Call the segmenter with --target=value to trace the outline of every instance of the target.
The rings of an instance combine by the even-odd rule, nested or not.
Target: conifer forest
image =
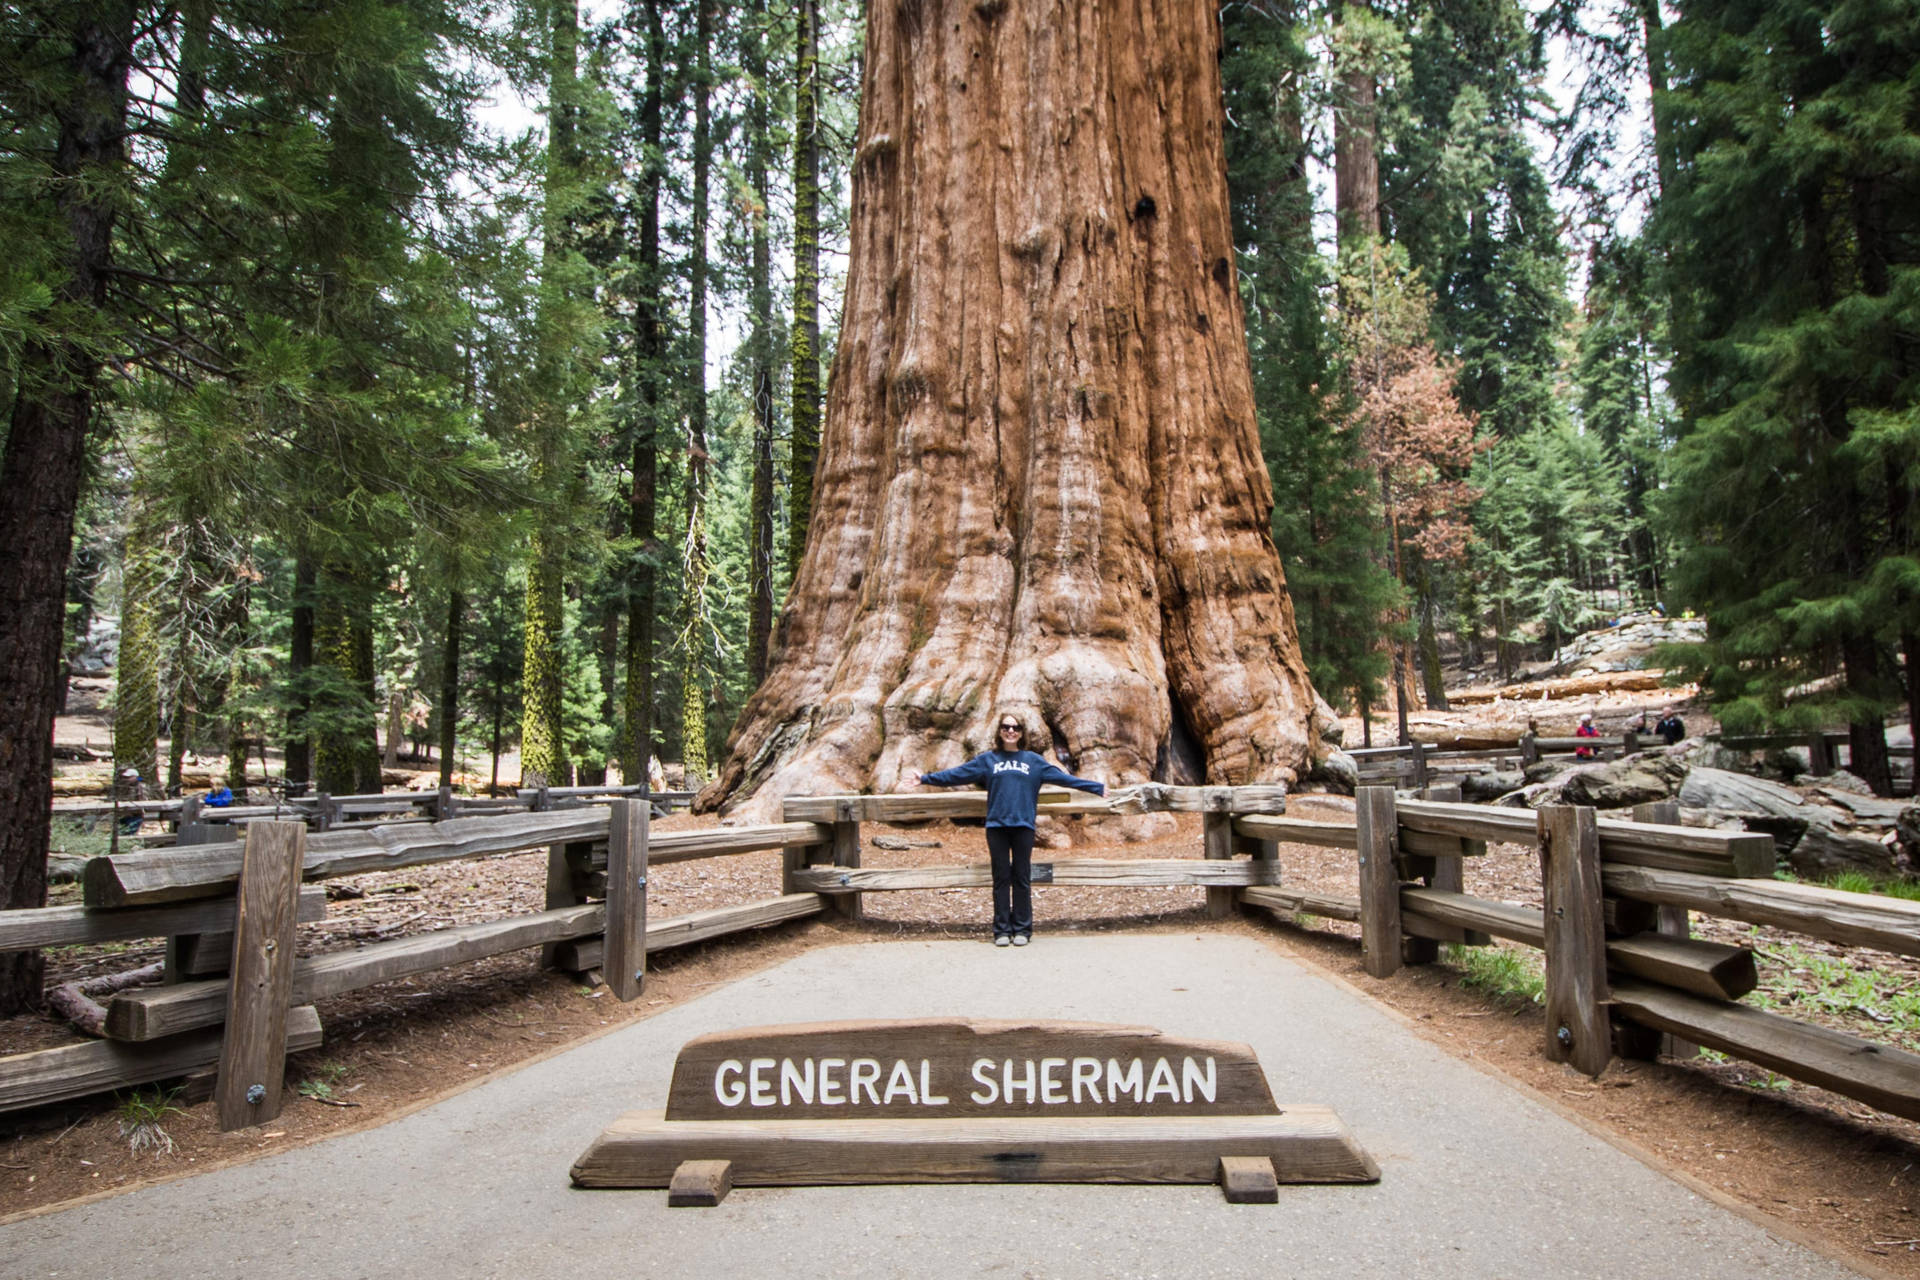
[[[1444,663],[1506,680],[1578,632],[1641,609],[1705,618],[1706,641],[1670,655],[1730,731],[1847,729],[1854,771],[1885,792],[1887,719],[1920,715],[1920,0],[882,0],[509,0],[17,0],[0,41],[0,410],[0,908],[45,902],[53,721],[85,656],[111,650],[113,769],[178,789],[184,756],[224,757],[231,784],[379,791],[384,756],[407,749],[483,788],[502,753],[519,755],[509,785],[644,778],[651,758],[680,766],[708,809],[817,785],[886,789],[905,771],[947,766],[1002,704],[1027,708],[1079,771],[1117,780],[1291,781],[1319,767],[1337,714],[1445,704]],[[0,1007],[39,989],[27,954],[0,957]]]

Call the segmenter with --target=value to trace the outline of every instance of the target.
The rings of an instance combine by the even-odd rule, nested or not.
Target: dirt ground
[[[1462,986],[1463,972],[1448,963],[1409,969],[1381,982],[1361,971],[1356,927],[1333,921],[1280,921],[1264,911],[1220,923],[1206,920],[1200,889],[1040,888],[1036,903],[1044,948],[1046,932],[1230,929],[1254,936],[1394,1009],[1416,1033],[1483,1068],[1515,1080],[1588,1127],[1665,1166],[1691,1184],[1871,1273],[1920,1277],[1920,1126],[1734,1062],[1615,1063],[1597,1083],[1545,1060],[1543,1010],[1524,998],[1492,996]],[[985,938],[986,889],[868,895],[864,922],[816,919],[653,957],[645,995],[629,1007],[567,975],[538,972],[534,952],[519,952],[322,1002],[326,1044],[289,1061],[290,1100],[279,1120],[259,1130],[219,1134],[204,1082],[188,1082],[157,1119],[166,1139],[134,1152],[136,1106],[102,1099],[0,1120],[0,1214],[9,1217],[183,1175],[393,1119],[432,1101],[820,945],[916,937]],[[328,920],[302,927],[301,951],[310,954],[458,923],[541,909],[545,854],[525,853],[331,881]],[[765,854],[657,866],[651,876],[649,912],[664,917],[778,893],[778,857]],[[904,830],[867,829],[866,866],[907,866],[985,861],[981,829],[942,823]],[[1070,856],[1193,857],[1199,845],[1198,817],[1186,815],[1148,841],[1125,842],[1114,820],[1080,825]],[[1467,891],[1512,902],[1540,902],[1532,850],[1498,845],[1468,865]],[[49,955],[53,981],[121,971],[159,959],[159,944],[61,949]],[[1332,892],[1354,892],[1351,854],[1290,846],[1281,851],[1287,882]],[[72,1034],[46,1017],[0,1021],[0,1054],[72,1041]],[[1898,986],[1914,983],[1912,962],[1853,950],[1848,957]],[[1845,1007],[1794,1012],[1885,1039],[1885,1031]],[[1292,812],[1329,818],[1350,810],[1350,800],[1301,796]],[[1723,932],[1765,952],[1783,940],[1742,928]],[[656,825],[665,831],[713,824],[679,814]],[[916,842],[905,850],[872,847],[875,835]]]

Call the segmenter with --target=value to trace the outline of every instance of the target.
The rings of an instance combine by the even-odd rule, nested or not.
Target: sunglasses
[[[1022,732],[1023,729],[1021,725],[1004,723],[999,726],[1000,732]]]

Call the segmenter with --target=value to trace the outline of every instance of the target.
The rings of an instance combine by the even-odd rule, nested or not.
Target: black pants
[[[993,930],[996,935],[1031,934],[1032,928],[1030,873],[1035,831],[1029,827],[988,827],[986,833],[993,878],[994,912]]]

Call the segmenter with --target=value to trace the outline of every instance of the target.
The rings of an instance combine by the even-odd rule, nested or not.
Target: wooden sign
[[[687,1043],[679,1053],[665,1111],[667,1120],[756,1120],[930,1118],[937,1116],[1248,1115],[1276,1113],[1275,1103],[1254,1054],[1246,1044],[1168,1038],[1149,1028],[1063,1022],[1025,1023],[946,1019],[918,1021],[821,1023],[745,1029],[705,1035]]]
[[[678,1056],[665,1111],[634,1111],[620,1117],[573,1165],[571,1179],[580,1187],[674,1187],[669,1204],[715,1205],[732,1186],[939,1182],[1219,1183],[1235,1202],[1271,1202],[1280,1182],[1377,1182],[1379,1170],[1329,1107],[1276,1105],[1254,1053],[1245,1044],[1164,1036],[1151,1028],[1103,1024],[932,1019],[801,1024],[714,1033],[689,1041]]]

